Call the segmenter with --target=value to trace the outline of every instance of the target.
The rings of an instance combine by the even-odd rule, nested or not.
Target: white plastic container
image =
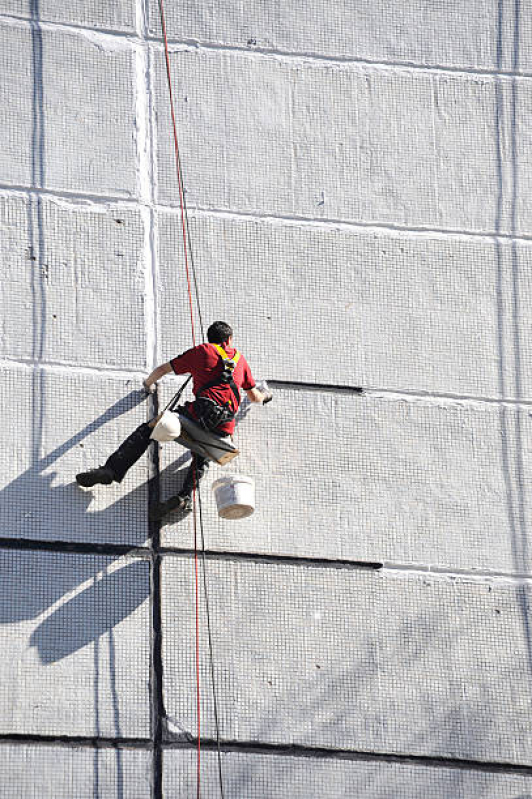
[[[169,410],[165,410],[153,430],[150,436],[151,439],[161,442],[165,442],[172,441],[179,437],[181,430],[181,425],[178,414]]]
[[[219,516],[226,519],[240,519],[249,516],[254,512],[255,507],[255,488],[254,481],[247,476],[236,474],[222,476],[213,482],[212,489],[214,492]]]

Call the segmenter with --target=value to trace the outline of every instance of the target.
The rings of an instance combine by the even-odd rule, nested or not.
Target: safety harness
[[[206,384],[197,392],[194,406],[200,425],[206,430],[211,431],[223,424],[233,420],[237,412],[240,400],[240,394],[238,388],[233,379],[233,374],[241,355],[237,350],[231,358],[219,344],[213,344],[221,358],[222,364],[222,371],[218,376]],[[222,405],[210,398],[201,396],[207,389],[225,385],[229,386],[234,396],[234,400],[228,400]]]

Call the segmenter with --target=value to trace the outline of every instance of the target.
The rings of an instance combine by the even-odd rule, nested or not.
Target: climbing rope
[[[195,289],[196,300],[202,335],[204,339],[204,331],[201,313],[195,268],[193,258],[193,252],[191,242],[183,176],[177,132],[177,127],[174,103],[168,44],[163,0],[159,0],[160,16],[164,42],[166,68],[173,136],[181,215],[185,264],[188,292],[192,338],[193,347],[196,343],[193,303],[190,274],[192,269]]]
[[[207,624],[214,713],[216,733],[220,792],[222,799],[224,799],[223,776],[222,772],[219,722],[213,648],[206,571],[205,543],[201,499],[198,482],[195,456],[193,456],[193,524],[194,548],[195,601],[195,659],[196,681],[197,743],[197,799],[201,797],[201,711],[199,630],[199,578],[198,555],[198,528],[197,507],[199,507],[199,527],[200,531],[203,573],[203,584]],[[179,192],[185,265],[193,346],[196,345],[194,318],[194,305],[192,296],[191,273],[194,286],[195,297],[202,338],[205,341],[205,336],[188,218],[188,214],[177,132],[166,25],[163,0],[159,0],[160,19],[164,42],[166,68],[174,142],[176,170]]]

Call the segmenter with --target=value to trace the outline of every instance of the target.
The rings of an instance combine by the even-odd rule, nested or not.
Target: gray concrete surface
[[[15,796],[23,796],[27,799],[93,799],[100,796],[109,799],[122,799],[129,797],[136,799],[151,799],[151,765],[149,753],[144,751],[110,750],[95,750],[55,746],[42,746],[27,744],[23,746],[0,744],[0,757],[2,761],[2,778],[0,782],[0,799],[11,799]]]
[[[55,0],[0,0],[0,13],[18,18],[24,19],[100,29],[130,32],[134,31],[136,27],[136,0],[115,0],[111,3],[91,2],[84,0],[70,0],[68,4],[60,3]]]
[[[474,0],[464,4],[458,0],[427,6],[423,0],[407,0],[389,5],[385,0],[365,0],[355,3],[343,0],[308,6],[307,13],[302,13],[301,5],[296,0],[265,2],[253,0],[244,4],[235,0],[222,3],[185,1],[178,6],[169,3],[166,12],[167,29],[171,39],[184,40],[242,48],[277,50],[291,54],[309,54],[348,59],[462,68],[488,71],[513,68],[509,48],[499,51],[497,46],[499,35],[507,42],[512,40],[516,5],[495,0]],[[524,12],[520,40],[523,51],[519,66],[522,71],[530,71],[529,35],[531,22]],[[157,36],[161,35],[157,0],[150,0],[150,32]]]
[[[7,364],[0,370],[2,377],[0,390],[4,411],[9,422],[4,430],[2,454],[3,462],[0,496],[0,515],[2,536],[12,538],[136,545],[144,544],[148,535],[147,502],[148,456],[143,456],[120,485],[98,486],[89,491],[82,490],[75,483],[76,473],[101,465],[127,435],[147,418],[146,404],[138,388],[138,381],[124,378],[100,378],[93,373],[81,374],[59,369],[45,368],[34,370],[27,366]]]
[[[221,735],[226,740],[362,751],[532,764],[532,741],[528,720],[532,705],[532,648],[528,612],[531,588],[502,583],[489,584],[418,576],[401,576],[345,569],[208,560],[209,605],[216,610],[214,649]],[[193,561],[167,557],[164,564],[164,626],[165,704],[176,736],[195,731],[194,646],[190,630],[193,623]],[[207,663],[200,667],[203,681],[203,734],[215,736]],[[202,649],[207,650],[205,623],[202,619]]]
[[[530,194],[529,173],[521,169],[519,193],[507,192],[507,165],[498,158],[498,137],[510,143],[520,164],[530,160],[530,144],[524,132],[532,97],[528,80],[455,73],[442,74],[416,70],[292,60],[221,50],[189,50],[172,53],[172,69],[181,111],[180,124],[182,147],[189,155],[187,170],[190,203],[205,208],[259,215],[332,220],[403,227],[490,233],[518,231],[521,235],[530,232],[526,198]],[[164,203],[179,204],[171,138],[163,135],[169,124],[168,109],[158,118],[158,199]],[[166,90],[161,56],[157,71],[156,102],[163,110]],[[209,131],[208,137],[197,137],[198,126]],[[512,106],[514,86],[520,102]]]
[[[4,321],[0,357],[42,360],[89,367],[114,367],[124,369],[143,369],[146,365],[146,337],[143,302],[144,279],[143,248],[144,228],[139,212],[119,206],[72,206],[44,198],[39,200],[20,196],[0,196],[0,255],[3,265],[4,289],[0,301],[0,312]],[[16,297],[17,313],[11,312]]]
[[[135,159],[136,155],[135,138],[134,62],[131,48],[113,41],[108,48],[106,42],[85,36],[2,19],[0,25],[0,128],[4,133],[0,157],[1,184],[13,186],[42,187],[77,194],[129,197],[135,193],[136,183]]]
[[[1,579],[1,627],[0,636],[4,667],[0,690],[0,734],[147,738],[150,732],[148,683],[149,675],[149,588],[148,563],[138,559],[43,552],[15,552],[6,550],[0,553]]]
[[[524,334],[523,323],[531,314],[532,272],[530,243],[433,234],[418,235],[324,225],[283,224],[270,220],[217,217],[206,214],[190,216],[205,317],[238,318],[237,340],[257,375],[271,379],[498,398],[532,398],[529,364],[532,357],[530,338]],[[185,293],[181,288],[184,269],[177,214],[164,212],[158,219],[160,277],[158,299],[161,317],[163,355],[169,356],[191,345]],[[230,274],[246,298],[243,309],[233,291],[220,291]],[[520,371],[519,393],[515,387],[516,372]]]
[[[531,469],[530,203],[531,3],[506,0],[437,3],[331,2],[166,2],[181,154],[204,320],[229,319],[257,377],[310,385],[276,387],[274,404],[244,410],[238,435],[243,454],[234,466],[257,479],[257,513],[247,521],[229,524],[216,518],[209,477],[203,491],[211,609],[223,737],[239,751],[225,752],[228,797],[368,795],[371,799],[530,799],[529,774],[512,772],[506,763],[532,770],[529,504],[527,488]],[[195,792],[193,743],[184,735],[195,730],[194,564],[188,554],[164,555],[161,591],[150,568],[147,478],[157,467],[144,456],[121,485],[82,493],[73,483],[76,471],[98,465],[150,411],[138,391],[145,372],[190,345],[190,335],[172,138],[156,0],[0,1],[0,399],[4,412],[0,484],[1,541],[0,793],[68,798],[183,797]],[[202,735],[214,736],[203,598],[201,612]],[[188,456],[166,445],[160,453],[162,495],[174,491]],[[164,751],[164,776],[158,772],[160,747],[149,717],[160,719],[163,698],[169,715],[167,729],[184,749]],[[191,516],[162,528],[163,546],[192,547]],[[213,752],[203,752],[205,797],[217,795]],[[111,743],[138,737],[142,750],[93,750],[92,737]],[[385,561],[381,574],[328,563],[335,559]],[[322,384],[363,386],[365,396],[324,390]],[[163,643],[162,697],[157,693],[158,633]],[[118,559],[114,545],[145,548]],[[409,761],[413,757],[446,759],[437,767]],[[278,744],[275,755],[251,750]],[[324,760],[311,747],[332,749]]]
[[[201,486],[209,549],[305,557],[414,564],[461,571],[471,569],[529,575],[532,565],[526,533],[530,518],[526,487],[532,476],[532,465],[528,448],[521,452],[521,439],[530,441],[532,420],[528,408],[477,402],[439,401],[402,396],[341,394],[278,388],[272,405],[244,407],[235,440],[242,454],[225,468],[213,465]],[[237,523],[218,518],[211,484],[216,477],[240,471],[254,478],[256,486],[256,510],[254,515]],[[163,499],[178,492],[190,459],[180,445],[166,444],[161,451]],[[169,545],[184,546],[192,544],[192,527],[176,513],[163,526],[163,541]]]
[[[474,799],[531,799],[532,785],[530,776],[506,774],[498,774],[407,764],[371,763],[341,759],[335,761],[316,757],[286,757],[266,754],[236,753],[222,754],[222,770],[224,782],[224,793],[227,799],[276,799],[280,797],[294,799],[344,799],[354,797],[369,799]],[[165,790],[169,797],[192,796],[196,786],[196,764],[194,754],[177,751],[166,751],[164,757]],[[202,795],[207,799],[218,799],[220,792],[218,780],[218,764],[216,755],[211,752],[204,754],[204,767],[202,779]]]

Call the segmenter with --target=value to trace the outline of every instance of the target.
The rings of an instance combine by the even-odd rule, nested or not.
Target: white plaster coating
[[[225,318],[234,325],[237,341],[255,371],[268,379],[475,395],[494,397],[532,398],[532,382],[526,365],[532,358],[532,340],[525,334],[525,321],[532,313],[532,249],[530,245],[425,235],[412,237],[384,231],[343,230],[190,214],[190,222],[203,312],[206,319]],[[162,212],[159,216],[159,252],[160,276],[158,304],[161,316],[163,358],[188,345],[190,328],[179,215]],[[518,392],[515,382],[518,370],[522,376]]]
[[[258,59],[243,53],[181,51],[171,54],[181,151],[187,183],[189,206],[267,214],[297,215],[305,217],[431,227],[457,230],[530,232],[526,207],[530,178],[523,166],[530,158],[526,124],[532,98],[532,83],[521,79],[514,109],[512,80],[454,74],[445,75],[353,65],[335,66],[302,61],[285,63],[275,57]],[[167,104],[163,55],[156,54],[156,96],[161,112],[158,122],[158,200],[177,204],[177,191]],[[506,190],[512,166],[505,151],[502,166],[497,155],[499,135],[515,154],[520,179],[518,195]]]
[[[48,199],[0,197],[0,256],[3,266],[3,291],[0,297],[0,313],[4,321],[0,338],[0,355],[41,360],[51,359],[74,364],[101,365],[140,369],[145,368],[145,330],[143,318],[144,266],[142,255],[143,224],[138,212],[117,206],[110,209],[70,207]],[[14,297],[17,301],[17,311],[13,313]]]
[[[69,0],[68,4],[55,0],[0,0],[0,13],[34,21],[63,23],[103,29],[125,32],[133,32],[135,28],[135,12],[136,0],[113,0],[113,2],[99,2],[99,0]]]
[[[273,402],[265,407],[246,406],[235,438],[242,455],[224,469],[213,465],[204,479],[202,493],[208,549],[304,557],[407,564],[426,564],[437,569],[494,571],[520,575],[532,573],[532,557],[526,532],[531,519],[527,487],[532,479],[532,421],[530,409],[480,404],[424,401],[390,397],[371,397],[276,389]],[[235,471],[253,477],[257,489],[254,516],[235,522],[218,519],[210,485],[217,476]],[[163,499],[178,492],[182,481],[182,467],[189,464],[183,449],[170,443],[161,448],[162,488]],[[163,540],[166,545],[191,546],[193,529],[177,515],[169,517],[163,529]]]
[[[147,267],[145,273],[145,309],[146,343],[146,362],[150,370],[154,368],[158,359],[158,312],[156,298],[158,275],[156,238],[157,234],[155,215],[153,208],[154,202],[153,173],[153,120],[154,113],[152,98],[150,70],[151,58],[146,42],[146,24],[145,9],[142,3],[137,5],[137,31],[141,39],[141,44],[136,46],[135,54],[136,62],[137,150],[137,177],[138,195],[142,204],[141,211],[144,223],[144,256]]]
[[[0,157],[0,172],[3,184],[32,186],[83,191],[103,195],[133,196],[135,191],[135,156],[134,133],[135,110],[133,92],[134,64],[130,48],[120,52],[103,49],[100,39],[96,44],[85,36],[47,31],[25,23],[8,25],[0,19],[0,128],[4,133]]]
[[[456,0],[431,5],[429,10],[424,0],[412,0],[391,4],[383,0],[364,0],[353,3],[348,0],[309,3],[304,11],[296,0],[270,2],[230,0],[220,4],[213,0],[200,3],[190,0],[178,4],[168,3],[165,12],[167,31],[170,39],[194,40],[217,45],[264,49],[375,61],[400,62],[491,70],[515,68],[509,46],[498,52],[498,39],[511,43],[515,28],[515,10],[512,3],[500,3],[496,0],[474,0],[465,4]],[[530,36],[530,18],[525,4],[518,19],[523,47],[527,47],[527,40]],[[158,0],[150,0],[150,32],[161,37]],[[526,70],[531,68],[530,53],[525,51],[518,65],[520,69]]]
[[[356,750],[531,764],[532,742],[528,722],[532,701],[530,690],[531,646],[527,614],[530,588],[489,586],[439,580],[382,578],[378,573],[208,559],[209,607],[224,609],[216,615],[213,631],[221,739]],[[196,727],[194,684],[194,620],[193,561],[189,558],[166,557],[163,566],[165,597],[163,608],[164,629],[165,703],[168,714],[193,734]],[[203,689],[202,729],[205,736],[215,736],[207,661],[200,667]],[[202,615],[200,649],[207,652],[206,623]]]
[[[148,535],[147,506],[147,456],[143,457],[120,485],[99,486],[85,492],[75,484],[75,473],[102,465],[126,435],[147,418],[147,409],[136,381],[72,374],[13,365],[2,367],[0,384],[6,424],[3,435],[0,510],[1,537],[143,545]]]
[[[127,558],[116,560],[104,556],[5,551],[0,553],[2,603],[0,635],[4,664],[0,686],[0,732],[4,734],[55,735],[117,737],[147,737],[149,733],[149,694],[148,690],[149,652],[149,565],[143,560]]]
[[[287,797],[291,799],[342,799],[359,796],[369,799],[463,799],[527,799],[532,795],[532,778],[527,775],[482,773],[478,771],[385,762],[376,763],[319,757],[301,757],[229,752],[222,754],[222,767],[224,795],[227,799],[275,799]],[[197,755],[192,751],[169,751],[164,753],[164,789],[170,797],[193,796],[196,788]],[[202,752],[202,795],[207,799],[218,799],[220,792],[217,755],[211,752]]]
[[[208,549],[305,558],[299,565],[207,559],[224,738],[401,753],[531,763],[530,712],[529,552],[530,412],[531,388],[529,213],[531,80],[509,75],[532,69],[530,15],[524,2],[423,4],[345,3],[267,3],[184,3],[165,3],[169,21],[180,141],[205,320],[228,317],[257,378],[369,386],[367,396],[275,388],[274,404],[249,411],[238,434],[243,453],[236,465],[257,478],[257,511],[252,523],[217,520],[208,483],[224,470],[213,469],[203,492]],[[27,2],[0,1],[1,259],[4,271],[0,358],[5,417],[0,506],[1,537],[92,544],[144,545],[147,538],[147,458],[137,463],[122,485],[82,493],[73,483],[75,472],[100,464],[149,411],[137,392],[145,370],[190,345],[179,216],[176,212],[175,169],[161,41],[148,41],[147,19],[156,33],[155,2]],[[5,550],[1,638],[6,661],[0,682],[0,717],[8,734],[124,736],[150,735],[148,561]],[[350,795],[352,779],[368,797],[527,799],[527,777],[414,766],[226,753],[232,795],[266,798],[273,785],[285,796]],[[24,747],[30,766],[16,792],[41,799],[43,781],[55,797],[147,795],[147,754]],[[176,731],[194,727],[193,562],[175,554],[164,565],[165,700]],[[166,794],[190,795],[194,753],[164,753]],[[343,559],[383,560],[388,568],[380,575],[308,562]],[[38,282],[24,254],[30,217],[43,241]],[[163,528],[164,545],[192,546],[191,519]],[[213,736],[206,643],[201,639],[205,735]],[[163,448],[162,466],[187,463],[185,450]],[[206,791],[215,792],[214,756],[204,752]],[[180,478],[163,473],[163,498],[175,490]],[[64,267],[63,252],[79,271],[77,281]],[[128,221],[124,229],[112,222],[116,210]],[[253,779],[239,788],[253,761]]]
[[[2,762],[2,773],[0,777],[0,799],[11,799],[15,796],[22,796],[26,799],[93,799],[98,796],[107,799],[122,799],[127,796],[137,799],[150,799],[151,795],[151,757],[148,751],[73,748],[61,746],[31,744],[19,745],[0,743],[0,758]]]

